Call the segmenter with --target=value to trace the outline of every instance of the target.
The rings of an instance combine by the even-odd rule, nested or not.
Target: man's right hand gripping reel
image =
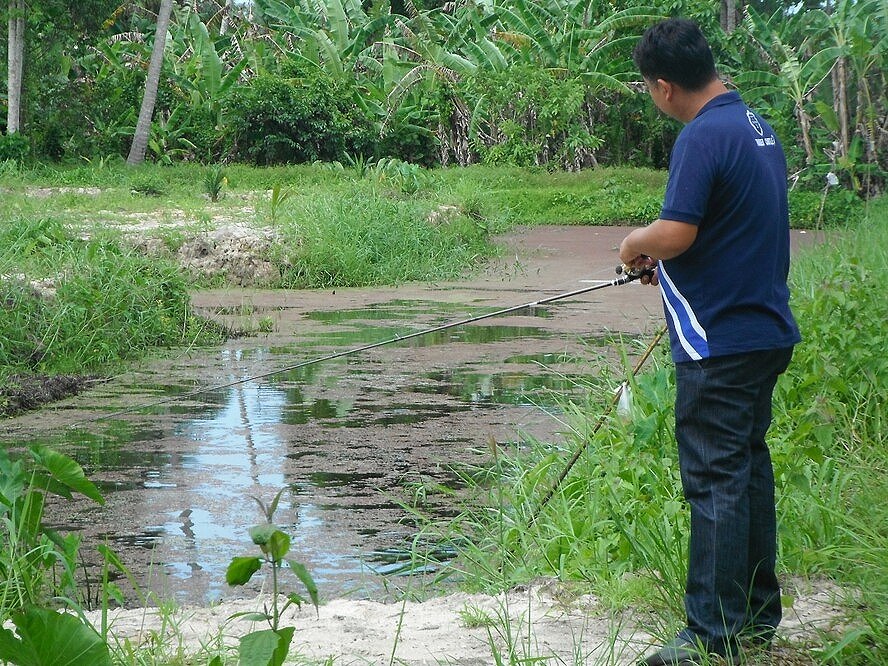
[[[648,257],[643,258],[650,262],[639,266],[632,267],[622,264],[616,267],[616,273],[623,276],[618,283],[623,284],[646,277],[653,277],[656,267],[656,263]]]

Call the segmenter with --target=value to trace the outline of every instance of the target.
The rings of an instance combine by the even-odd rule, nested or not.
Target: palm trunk
[[[801,103],[797,101],[796,106],[796,110],[799,121],[802,134],[803,144],[806,156],[806,164],[813,165],[815,160],[813,145],[810,135],[810,121]]]
[[[742,0],[739,9],[736,0],[721,0],[720,5],[720,22],[724,31],[729,34],[734,31],[739,24],[743,8]]]
[[[8,39],[8,94],[7,133],[12,134],[20,131],[21,125],[21,103],[23,72],[25,29],[25,0],[9,0]]]
[[[158,16],[153,48],[146,81],[145,90],[131,148],[127,160],[128,165],[137,165],[144,161],[150,131],[151,121],[155,107],[164,53],[166,36],[169,25],[172,8],[172,0],[162,0]]]

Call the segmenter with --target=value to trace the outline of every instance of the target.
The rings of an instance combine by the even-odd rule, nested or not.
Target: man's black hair
[[[649,81],[663,80],[676,84],[689,91],[696,91],[703,88],[717,77],[713,56],[707,40],[695,22],[686,19],[670,18],[653,25],[644,32],[633,52],[633,60],[644,78]]]

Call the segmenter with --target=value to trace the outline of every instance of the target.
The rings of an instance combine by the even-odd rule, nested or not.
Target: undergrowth
[[[174,266],[121,248],[113,239],[98,237],[87,240],[79,239],[54,218],[33,218],[13,214],[0,225],[0,306],[0,379],[21,373],[103,373],[112,371],[120,362],[132,359],[152,348],[221,341],[222,331],[190,315],[188,283]]]

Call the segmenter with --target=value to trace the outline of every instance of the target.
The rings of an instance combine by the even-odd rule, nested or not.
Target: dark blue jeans
[[[676,364],[676,433],[683,490],[691,511],[691,530],[685,602],[688,626],[679,636],[691,640],[698,640],[718,655],[734,650],[739,633],[754,631],[770,636],[781,620],[780,588],[775,573],[776,551],[776,527],[774,481],[770,454],[764,438],[772,419],[772,395],[778,376],[787,368],[793,348],[746,353]]]

